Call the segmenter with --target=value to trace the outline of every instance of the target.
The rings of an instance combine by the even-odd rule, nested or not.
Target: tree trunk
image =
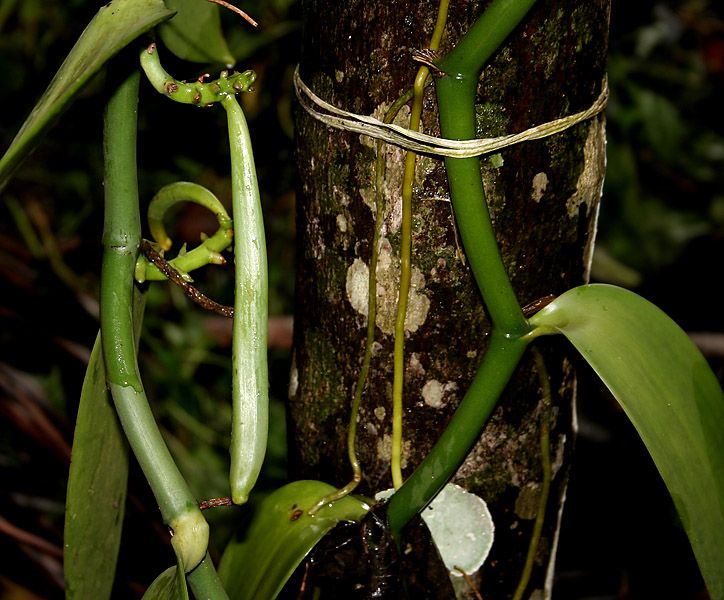
[[[290,389],[290,433],[292,472],[299,478],[316,478],[341,486],[352,476],[345,446],[350,406],[365,346],[367,276],[375,218],[375,143],[368,138],[328,127],[299,110],[297,120],[299,184],[297,228],[298,250],[294,356]],[[464,394],[486,348],[489,326],[483,304],[458,243],[442,160],[420,156],[417,163],[413,212],[412,286],[406,323],[403,470],[407,477],[432,446]],[[604,122],[600,115],[553,137],[514,146],[480,160],[487,197],[504,260],[521,306],[583,283],[587,278],[604,169]],[[600,93],[605,66],[609,0],[539,2],[483,71],[477,108],[479,137],[492,137],[519,131],[588,108]],[[410,51],[427,47],[436,17],[437,4],[428,0],[384,2],[306,0],[303,4],[305,29],[300,76],[318,96],[347,111],[380,118],[388,106],[412,85],[417,67]],[[494,546],[477,579],[484,598],[510,598],[519,580],[528,547],[541,488],[540,425],[543,401],[538,376],[528,353],[455,481],[487,501],[496,527]],[[358,424],[357,448],[364,473],[360,491],[371,494],[390,487],[390,453],[393,335],[399,275],[400,209],[404,150],[386,145],[385,209],[378,267],[376,341]],[[548,593],[573,436],[574,379],[565,343],[548,339],[541,345],[554,396],[550,419],[553,480],[527,597],[536,589]],[[449,51],[483,10],[485,2],[452,2],[441,52]],[[424,132],[439,136],[433,88],[428,87],[423,117]]]

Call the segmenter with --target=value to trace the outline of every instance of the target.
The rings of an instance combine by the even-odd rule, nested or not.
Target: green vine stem
[[[512,287],[500,254],[487,205],[480,173],[480,160],[476,158],[457,159],[445,158],[451,197],[461,238],[470,266],[480,290],[492,323],[510,335],[523,335],[530,329],[524,317]],[[474,104],[480,72],[493,53],[520,22],[536,0],[495,0],[486,10],[452,51],[438,62],[438,66],[447,75],[437,78],[436,83],[442,137],[461,140],[475,139],[475,117]]]
[[[133,273],[141,239],[136,168],[137,102],[140,74],[136,72],[123,81],[108,102],[104,124],[105,214],[100,298],[101,314],[101,336],[108,383],[119,418],[129,442],[159,505],[163,519],[173,532],[171,544],[187,571],[194,569],[205,556],[209,533],[208,526],[167,448],[159,431],[145,395],[137,364],[133,329],[132,300],[134,286]]]
[[[391,474],[394,489],[399,489],[403,482],[401,466],[402,452],[402,433],[405,325],[411,280],[412,228],[412,200],[416,158],[416,153],[408,150],[406,157],[402,193],[402,217],[400,250],[401,268],[395,328],[394,348],[393,395],[391,450]],[[429,73],[428,66],[421,66],[417,72],[413,87],[413,101],[408,129],[419,132],[422,114],[424,90]],[[447,20],[448,0],[440,0],[435,28],[428,48],[434,53],[439,47]]]
[[[204,558],[194,570],[187,574],[187,579],[193,591],[195,598],[213,600],[229,600],[228,594],[224,588],[215,568],[211,558],[207,552]]]
[[[490,343],[472,383],[451,421],[430,452],[405,483],[393,496],[389,503],[388,518],[393,534],[399,542],[403,526],[415,515],[422,511],[455,473],[480,435],[487,420],[514,371],[528,343],[522,337],[531,329],[520,307],[500,254],[484,194],[479,158],[460,159],[446,158],[445,163],[452,202],[460,235],[470,266],[483,298],[492,325]],[[436,80],[436,85],[442,137],[461,140],[475,138],[475,115],[474,104],[480,72],[493,53],[522,20],[536,0],[494,0],[453,50],[436,64],[444,74]]]

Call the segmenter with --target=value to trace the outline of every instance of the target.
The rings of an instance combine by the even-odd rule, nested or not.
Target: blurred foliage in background
[[[97,329],[102,190],[101,119],[109,81],[101,74],[72,106],[4,193],[0,206],[0,542],[0,598],[61,598],[63,505],[74,419],[84,370]],[[724,254],[724,117],[721,110],[724,82],[724,7],[701,0],[614,2],[609,73],[612,94],[608,110],[608,169],[593,278],[635,288],[712,344],[708,354],[715,364],[722,365],[724,327],[718,292],[719,264]],[[238,66],[257,71],[256,93],[242,96],[253,138],[266,221],[270,268],[270,315],[275,316],[270,357],[273,422],[266,471],[251,508],[210,510],[215,557],[235,527],[242,526],[260,495],[286,479],[284,418],[293,298],[294,183],[291,73],[300,53],[299,6],[292,0],[247,0],[242,7],[260,22],[256,32],[226,10],[222,16]],[[204,313],[168,284],[151,287],[141,348],[144,380],[170,448],[200,499],[227,494],[230,324]],[[599,410],[584,409],[579,458],[563,537],[560,598],[606,597],[645,598],[646,565],[637,576],[635,558],[586,551],[581,544],[607,548],[598,536],[608,528],[634,528],[637,522],[609,516],[632,502],[621,490],[621,467],[639,447],[626,422],[612,404],[601,401]],[[101,3],[94,0],[0,0],[0,71],[3,77],[0,148],[5,149],[75,40]],[[162,185],[182,178],[206,185],[229,205],[229,171],[223,110],[194,110],[163,100],[147,85],[142,90],[140,109],[141,197],[147,202]],[[158,525],[155,503],[138,471],[132,471],[127,521],[115,598],[137,598],[169,559],[165,532],[148,536]],[[176,244],[195,244],[201,231],[212,231],[214,218],[191,204],[178,211],[171,226]],[[215,299],[231,304],[233,276],[229,266],[203,269],[196,277],[198,287]],[[220,64],[198,68],[171,61],[165,65],[175,76],[189,80],[221,68]],[[608,517],[575,511],[590,483]],[[700,585],[694,566],[674,555],[686,584],[696,591]],[[676,528],[670,506],[661,513]],[[586,450],[594,453],[600,462],[586,462]],[[649,511],[645,500],[632,510]],[[653,469],[644,457],[643,469]]]

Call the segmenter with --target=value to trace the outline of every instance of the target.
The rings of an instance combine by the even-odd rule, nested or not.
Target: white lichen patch
[[[366,317],[368,316],[369,282],[369,269],[366,263],[357,257],[347,271],[346,284],[346,292],[349,302],[356,311]]]
[[[341,213],[337,215],[336,220],[336,224],[339,231],[343,233],[347,232],[348,226],[346,217],[342,214]]]
[[[566,203],[567,212],[570,218],[577,218],[581,205],[586,205],[586,212],[593,206],[597,205],[602,192],[603,178],[605,167],[605,130],[603,122],[598,119],[592,119],[589,124],[588,135],[584,147],[584,164],[576,185],[576,190]]]
[[[549,181],[547,176],[545,172],[540,172],[533,176],[531,197],[534,202],[538,203],[542,198],[547,188]]]
[[[383,406],[378,406],[373,411],[375,416],[379,421],[383,421],[386,415],[386,408]]]
[[[349,205],[350,201],[350,197],[349,196],[344,189],[336,185],[333,185],[332,192],[336,202],[338,204],[345,207]]]
[[[340,70],[335,70],[335,78],[338,83],[340,83],[344,80],[344,76],[345,76],[344,72]]]
[[[400,276],[400,258],[393,254],[390,241],[383,237],[380,241],[380,246],[376,273],[377,277],[377,306],[376,325],[385,333],[389,335],[394,332],[395,327]],[[425,287],[425,277],[417,267],[413,266],[411,270],[411,283],[405,322],[405,331],[411,333],[417,331],[427,318],[430,306],[430,299],[422,292]],[[358,257],[348,269],[346,281],[346,293],[352,307],[359,313],[366,317],[368,313],[368,304],[369,266]]]
[[[369,207],[373,215],[376,215],[376,200],[375,189],[371,187],[361,187],[359,190],[360,195],[365,205]]]
[[[288,390],[288,398],[293,399],[296,395],[298,388],[298,370],[296,366],[296,354],[293,352],[292,356],[290,372]]]
[[[422,394],[425,404],[437,409],[445,406],[448,402],[452,394],[459,388],[455,382],[448,382],[444,384],[434,379],[426,382],[422,390]]]
[[[425,375],[425,369],[421,362],[420,362],[418,353],[412,352],[408,364],[408,373],[411,375],[422,377]]]
[[[491,155],[489,159],[489,163],[493,168],[498,169],[502,168],[504,165],[504,159],[503,155],[499,153],[494,153],[496,154]]]
[[[395,124],[402,127],[408,127],[410,118],[410,107],[404,104],[398,112],[393,122]],[[376,107],[370,116],[379,121],[383,121],[392,103],[383,102]],[[374,139],[368,136],[360,135],[360,142],[364,145],[371,148],[376,148],[376,143]]]
[[[381,238],[377,268],[377,313],[376,324],[385,333],[390,334],[394,333],[397,311],[398,295],[400,276],[400,258],[394,254],[391,245],[386,238]],[[422,293],[425,287],[425,279],[423,273],[413,265],[411,269],[411,280],[405,324],[405,332],[414,333],[426,321],[430,305],[430,299]]]
[[[551,464],[551,468],[552,476],[555,477],[564,463],[567,436],[564,434],[560,434],[556,443],[554,451],[554,457]]]

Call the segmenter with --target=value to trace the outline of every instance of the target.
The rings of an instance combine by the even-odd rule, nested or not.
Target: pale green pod
[[[232,420],[230,483],[232,500],[236,505],[245,503],[259,475],[265,455],[268,430],[268,381],[267,358],[268,286],[266,247],[262,212],[254,162],[248,129],[244,115],[234,96],[228,96],[221,102],[227,113],[232,164],[232,208],[234,224],[235,290],[232,354]]]

